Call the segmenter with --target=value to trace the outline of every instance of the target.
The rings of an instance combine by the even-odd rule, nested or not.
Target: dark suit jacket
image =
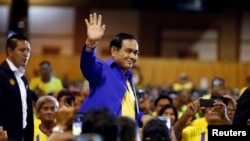
[[[0,125],[3,126],[4,130],[7,130],[8,138],[9,139],[15,141],[22,141],[23,138],[24,140],[25,141],[33,141],[34,131],[33,111],[32,106],[31,92],[30,92],[27,79],[23,76],[22,79],[23,80],[27,90],[27,107],[28,105],[27,114],[27,125],[25,129],[23,129],[23,116],[22,109],[21,96],[18,84],[14,74],[15,73],[10,70],[9,64],[5,61],[0,65]]]
[[[237,102],[237,107],[234,117],[233,121],[233,125],[245,125],[250,124],[250,88],[248,87],[243,93],[240,97]]]

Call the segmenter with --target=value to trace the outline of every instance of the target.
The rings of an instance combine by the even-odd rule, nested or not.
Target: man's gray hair
[[[41,108],[44,103],[48,101],[52,101],[55,105],[55,111],[57,111],[59,106],[59,102],[58,101],[55,97],[48,95],[44,96],[41,96],[36,103],[36,107],[37,111],[40,111]]]

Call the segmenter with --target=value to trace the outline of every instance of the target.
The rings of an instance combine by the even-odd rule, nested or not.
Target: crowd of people
[[[201,91],[197,89],[191,79],[184,73],[180,74],[179,78],[168,87],[139,86],[135,84],[141,84],[138,76],[142,76],[138,71],[134,78],[133,73],[140,70],[135,64],[138,59],[139,49],[139,45],[136,36],[128,33],[118,33],[112,39],[109,46],[111,55],[107,61],[102,60],[96,56],[96,51],[99,41],[104,34],[106,26],[102,22],[102,15],[98,15],[94,13],[84,20],[87,28],[87,42],[83,45],[80,60],[80,68],[84,77],[88,83],[87,87],[76,88],[76,86],[72,85],[66,87],[61,79],[53,74],[52,66],[49,61],[45,60],[40,63],[37,76],[28,80],[24,75],[25,69],[30,56],[31,47],[27,38],[20,34],[16,34],[8,38],[6,46],[6,52],[7,56],[0,67],[0,140],[23,141],[74,141],[78,140],[109,141],[178,141],[187,140],[185,135],[192,134],[191,129],[199,130],[206,135],[201,137],[207,140],[207,127],[210,125],[247,125],[250,121],[250,115],[248,110],[246,110],[250,89],[246,88],[238,93],[227,87],[224,79],[216,76],[212,80],[209,88]]]

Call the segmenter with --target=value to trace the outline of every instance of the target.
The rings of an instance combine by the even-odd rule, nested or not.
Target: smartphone
[[[77,113],[76,116],[75,120],[73,121],[72,128],[72,134],[75,136],[77,136],[81,135],[82,131],[82,122],[84,115],[83,113]]]
[[[221,96],[213,96],[210,98],[220,100],[225,104],[228,105],[228,99]]]
[[[80,121],[75,121],[74,123],[73,121],[72,128],[72,134],[76,136],[79,136],[81,134],[82,130],[82,122]]]
[[[214,107],[214,104],[213,106],[215,99],[200,99],[200,107]]]
[[[164,122],[166,126],[168,129],[169,135],[171,135],[171,122],[170,117],[160,116],[158,116],[158,120],[159,119]]]
[[[66,99],[65,97],[65,103],[66,103],[71,106],[72,106],[73,100],[71,97],[67,97]]]
[[[144,89],[139,89],[136,91],[136,95],[138,99],[139,103],[144,101],[144,97],[145,91]]]

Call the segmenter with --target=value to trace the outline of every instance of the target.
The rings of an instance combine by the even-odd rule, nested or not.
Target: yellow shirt
[[[202,127],[207,128],[208,123],[207,122],[205,118],[206,117],[202,117],[198,119],[196,119],[190,124],[193,126]]]
[[[122,101],[122,115],[124,116],[128,116],[134,119],[135,119],[135,97],[131,86],[129,82],[127,80],[126,84],[127,82],[127,89],[125,93],[124,97]]]
[[[192,90],[194,86],[192,82],[187,82],[183,84],[179,83],[180,82],[177,82],[173,83],[173,84],[172,88],[173,86],[173,90],[177,91],[181,91],[181,90],[185,89],[189,91],[191,91]]]
[[[204,117],[200,117],[202,118],[196,119],[192,122],[190,126],[187,126],[187,127],[183,129],[182,134],[182,141],[208,141],[208,131],[207,126],[208,124],[205,118]]]
[[[41,123],[41,120],[36,117],[38,116],[34,115],[34,129],[38,128]]]
[[[182,140],[180,141],[208,141],[208,132],[207,128],[196,126],[187,126],[187,127],[183,129],[182,134]]]
[[[47,141],[48,139],[48,135],[41,131],[39,127],[40,124],[36,124],[34,127],[34,137],[33,141]]]
[[[210,99],[211,98],[211,94],[206,94],[202,96],[202,99]]]
[[[61,79],[58,78],[54,76],[52,76],[50,81],[46,83],[43,82],[40,77],[36,77],[31,79],[29,85],[29,86],[31,90],[35,90],[38,87],[42,90],[47,94],[52,93],[50,92],[56,93],[63,89],[63,85]]]

